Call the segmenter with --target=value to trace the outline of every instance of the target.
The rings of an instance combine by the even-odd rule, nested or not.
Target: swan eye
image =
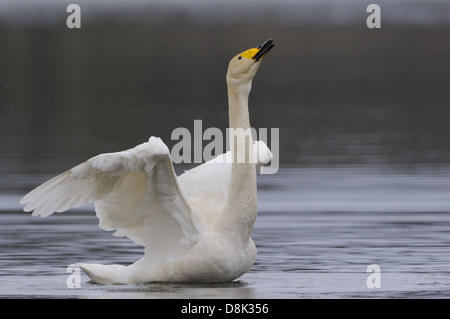
[[[239,56],[238,59],[241,60],[242,58],[242,56]]]

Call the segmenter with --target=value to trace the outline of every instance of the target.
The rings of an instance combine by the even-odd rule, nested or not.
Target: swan
[[[115,230],[114,236],[125,236],[144,247],[144,256],[129,266],[77,263],[95,284],[128,284],[150,282],[230,282],[244,274],[254,263],[256,256],[256,247],[250,236],[257,214],[256,169],[270,161],[273,155],[263,141],[252,142],[251,134],[242,140],[234,133],[232,146],[228,152],[185,172],[178,177],[175,173],[169,150],[160,138],[152,136],[148,141],[133,148],[120,152],[100,154],[44,183],[28,193],[21,200],[25,212],[33,211],[32,215],[45,217],[57,212],[61,212],[93,202],[100,228],[108,231]],[[231,59],[226,75],[229,105],[229,128],[247,132],[250,127],[248,101],[252,81],[263,58],[274,46],[273,40],[269,39],[260,46],[241,52]],[[243,148],[248,151],[242,160],[238,161],[238,153]]]

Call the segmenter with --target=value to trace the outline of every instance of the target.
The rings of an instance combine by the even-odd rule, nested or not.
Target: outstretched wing
[[[33,216],[48,216],[55,212],[61,212],[93,202],[97,216],[100,221],[100,227],[105,230],[116,230],[115,236],[126,236],[145,247],[147,251],[154,253],[161,252],[172,252],[178,248],[185,249],[187,245],[193,245],[197,240],[198,232],[193,220],[194,216],[181,185],[174,171],[168,148],[159,138],[151,137],[147,142],[125,151],[98,155],[50,180],[30,192],[21,200],[21,204],[26,204],[24,211],[34,211]]]

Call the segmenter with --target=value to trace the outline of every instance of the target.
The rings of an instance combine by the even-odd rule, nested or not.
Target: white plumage
[[[250,154],[258,154],[254,163],[233,163],[234,149],[190,170],[179,176],[175,174],[169,150],[162,140],[153,136],[147,142],[125,151],[98,155],[50,180],[28,193],[21,201],[25,211],[33,211],[33,216],[48,216],[55,212],[61,212],[93,202],[100,227],[105,230],[115,230],[114,236],[125,236],[145,247],[145,256],[130,266],[87,264],[78,264],[94,282],[105,284],[133,283],[159,281],[230,281],[240,276],[254,263],[256,252],[254,244],[249,235],[256,216],[256,182],[254,176],[255,168],[270,161],[272,155],[263,141],[255,142]],[[260,58],[238,58],[239,54],[230,63],[228,76],[236,63],[251,76],[242,82],[242,87],[252,79],[259,65]],[[230,126],[233,121],[231,116],[245,122],[247,104],[230,102]],[[265,54],[274,45],[268,45],[245,51],[240,56],[251,50]],[[239,89],[241,85],[228,81],[229,96]],[[248,99],[249,88],[242,93],[244,98]],[[231,115],[232,108],[237,108],[236,115]],[[232,190],[244,188],[237,193]],[[240,185],[232,185],[238,181]]]

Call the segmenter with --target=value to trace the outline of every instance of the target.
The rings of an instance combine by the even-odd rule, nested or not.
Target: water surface
[[[91,298],[383,298],[449,297],[450,231],[450,181],[448,168],[416,168],[415,172],[401,172],[378,168],[342,167],[338,168],[295,169],[281,170],[277,175],[259,176],[259,213],[252,236],[258,248],[257,262],[246,274],[232,283],[224,284],[164,283],[106,286],[91,283],[86,275],[82,274],[80,289],[68,289],[66,282],[68,276],[67,267],[76,262],[129,264],[143,256],[142,248],[125,238],[117,238],[98,228],[98,222],[90,206],[83,210],[53,215],[48,218],[33,218],[29,214],[18,211],[19,205],[7,205],[0,214],[0,277],[2,297]],[[381,270],[381,288],[367,288],[367,265],[378,264]],[[3,203],[17,203],[18,195],[3,197]]]
[[[293,10],[292,1],[272,2],[270,6],[259,6],[257,16],[251,3],[224,11],[220,5],[198,11],[193,2],[181,7],[157,7],[157,1],[123,10],[124,1],[95,8],[94,1],[82,1],[82,30],[66,28],[66,5],[58,1],[6,1],[0,13],[0,233],[0,297],[97,298],[375,298],[449,297],[450,193],[450,117],[448,81],[450,46],[447,1],[382,1],[382,29],[373,30],[366,27],[366,6],[357,1],[343,1],[326,8],[325,2],[299,2]],[[66,267],[76,262],[130,263],[141,257],[142,249],[125,238],[115,238],[100,229],[91,206],[41,220],[20,211],[19,198],[42,182],[98,154],[124,150],[145,142],[151,136],[160,136],[170,149],[177,141],[170,140],[173,130],[182,126],[192,131],[194,120],[202,120],[203,130],[213,126],[224,131],[228,123],[225,75],[229,59],[237,53],[274,37],[276,46],[265,59],[254,80],[248,106],[253,128],[279,128],[280,172],[258,178],[259,214],[252,235],[259,251],[255,265],[237,281],[227,284],[151,284],[108,286],[92,284],[83,273],[80,289],[68,289]],[[369,289],[366,284],[368,265],[377,264],[381,270],[381,288]],[[178,174],[185,167],[177,166]]]

